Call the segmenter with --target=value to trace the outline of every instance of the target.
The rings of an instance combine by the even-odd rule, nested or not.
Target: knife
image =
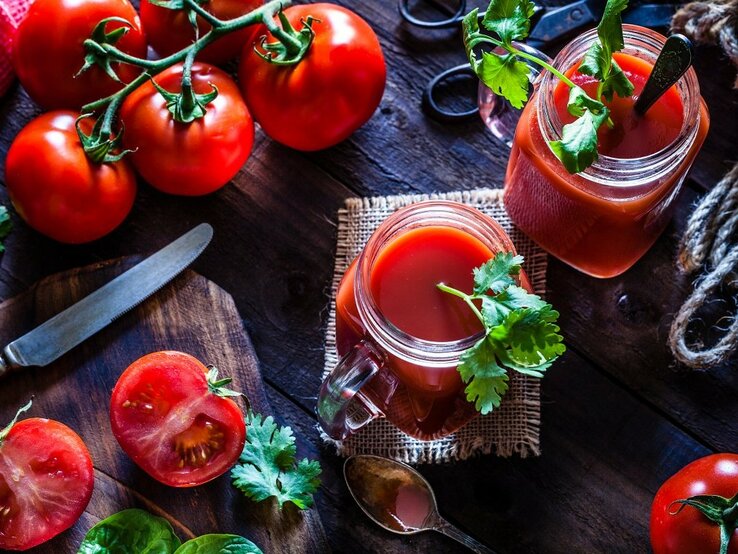
[[[209,243],[214,232],[210,224],[203,223],[79,301],[5,347],[0,355],[0,377],[10,370],[34,366],[46,366],[152,295],[179,274],[197,258]]]

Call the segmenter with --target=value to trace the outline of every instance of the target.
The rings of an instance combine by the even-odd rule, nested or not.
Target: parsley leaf
[[[465,390],[467,401],[474,402],[477,410],[484,414],[488,414],[495,408],[499,407],[503,396],[508,389],[508,383],[509,378],[505,369],[497,364],[496,351],[494,345],[485,336],[474,346],[468,350],[461,356],[458,370],[462,379],[467,385]]]
[[[622,29],[621,13],[627,6],[628,0],[608,0],[601,20],[598,26],[598,39],[594,41],[586,53],[577,71],[594,77],[601,83],[598,87],[598,97],[603,96],[610,102],[615,92],[622,97],[630,96],[634,89],[633,85],[612,58],[612,54],[624,48],[624,39]]]
[[[511,285],[515,284],[514,276],[519,274],[523,260],[522,256],[518,255],[514,256],[511,252],[501,252],[480,267],[473,270],[474,280],[474,293],[480,295],[485,293],[490,289],[496,293],[500,292]]]
[[[2,241],[8,236],[12,229],[12,222],[10,218],[9,212],[5,206],[0,205],[0,253],[5,252],[5,247]]]
[[[320,483],[321,468],[319,462],[304,459],[296,463],[296,445],[292,429],[288,427],[278,427],[271,416],[265,417],[249,411],[246,416],[247,435],[246,442],[238,463],[231,471],[234,485],[255,502],[260,502],[274,495],[280,508],[287,502],[291,502],[301,509],[306,509],[313,505],[312,494],[316,491]]]
[[[492,53],[484,52],[478,75],[481,80],[497,95],[505,97],[514,108],[522,108],[528,98],[529,78],[530,67],[525,63],[520,61],[511,53],[502,56]]]
[[[521,40],[527,37],[530,29],[530,19],[533,15],[535,11],[535,5],[529,0],[492,0],[489,5],[482,21],[482,25],[488,30],[497,34],[505,44],[509,44],[514,40]]]
[[[550,366],[566,350],[556,322],[560,314],[547,302],[516,284],[515,278],[520,272],[524,257],[506,253],[500,253],[474,271],[474,291],[470,295],[441,283],[437,288],[460,298],[473,307],[485,326],[485,336],[461,355],[458,370],[464,383],[467,400],[475,403],[476,408],[483,414],[487,414],[499,406],[508,387],[508,370],[540,378]],[[475,307],[474,301],[481,302],[481,311]]]

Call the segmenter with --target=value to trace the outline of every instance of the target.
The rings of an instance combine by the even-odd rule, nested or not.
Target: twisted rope
[[[680,246],[679,263],[684,271],[691,273],[705,267],[706,273],[695,282],[694,289],[677,314],[670,329],[669,344],[676,358],[685,365],[695,368],[707,368],[720,364],[738,348],[738,313],[731,316],[731,324],[717,343],[707,349],[700,341],[696,344],[687,344],[686,333],[692,318],[724,281],[735,288],[738,283],[736,272],[738,268],[738,162],[713,189],[703,198],[690,217]]]
[[[738,67],[738,0],[713,0],[705,2],[692,2],[681,8],[675,15],[671,22],[672,31],[683,33],[699,43],[717,44],[723,49],[734,64]],[[735,83],[735,88],[738,88],[738,77]]]

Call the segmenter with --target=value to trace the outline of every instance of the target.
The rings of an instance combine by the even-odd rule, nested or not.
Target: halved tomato
[[[81,439],[72,429],[57,421],[39,418],[29,418],[13,424],[0,443],[0,548],[11,550],[25,550],[45,542],[72,526],[79,518],[90,500],[94,482],[93,466],[88,450]]]
[[[137,360],[124,371],[113,390],[110,411],[111,424],[114,435],[125,452],[145,471],[155,479],[170,486],[181,487],[195,486],[214,479],[232,467],[242,452],[245,441],[245,423],[241,409],[229,396],[236,394],[223,387],[230,379],[217,379],[217,370],[208,368],[195,358],[182,352],[166,351],[149,354]]]

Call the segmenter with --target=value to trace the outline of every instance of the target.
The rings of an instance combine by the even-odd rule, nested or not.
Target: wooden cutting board
[[[170,488],[155,481],[136,466],[121,449],[112,434],[108,417],[110,393],[122,371],[134,360],[147,353],[160,350],[181,350],[221,369],[221,374],[233,376],[233,388],[246,393],[254,410],[266,414],[273,413],[267,400],[256,357],[232,297],[218,286],[189,270],[145,302],[49,366],[22,370],[0,381],[0,418],[3,426],[29,397],[35,396],[33,407],[24,417],[40,416],[59,420],[74,429],[87,444],[95,466],[95,488],[91,501],[82,517],[71,529],[32,551],[40,553],[75,553],[87,530],[97,521],[124,508],[135,507],[146,509],[169,520],[182,540],[213,532],[240,534],[252,540],[266,553],[328,552],[329,547],[316,509],[301,512],[290,505],[280,513],[272,501],[254,504],[233,487],[227,474],[203,486],[187,489]],[[3,345],[20,336],[127,269],[140,259],[123,258],[51,276],[39,282],[24,294],[0,304],[0,338]]]

